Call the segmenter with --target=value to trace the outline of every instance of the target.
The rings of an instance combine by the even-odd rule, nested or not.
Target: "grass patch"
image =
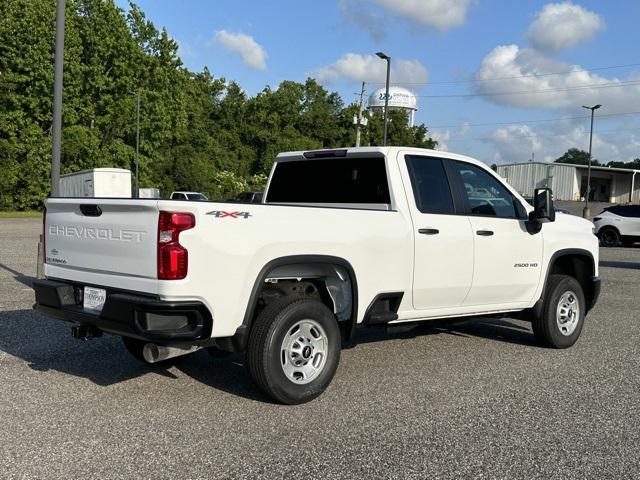
[[[0,218],[42,218],[42,211],[0,211]]]

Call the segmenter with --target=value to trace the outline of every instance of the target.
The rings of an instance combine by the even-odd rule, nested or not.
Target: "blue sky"
[[[163,27],[179,42],[181,58],[187,67],[198,72],[206,65],[215,76],[236,80],[252,95],[285,79],[302,81],[309,76],[317,77],[328,89],[340,92],[346,104],[354,101],[362,79],[368,82],[367,91],[372,92],[384,78],[384,63],[371,55],[380,50],[393,57],[393,81],[409,87],[419,96],[416,120],[426,124],[445,149],[474,156],[488,163],[528,160],[534,152],[536,160],[552,160],[571,147],[587,149],[589,124],[581,105],[601,103],[603,107],[597,112],[593,156],[604,161],[640,158],[640,71],[639,36],[640,2],[633,0],[565,2],[480,0],[281,0],[276,2],[216,0],[138,0],[139,6],[158,27]],[[125,8],[126,0],[116,0]]]

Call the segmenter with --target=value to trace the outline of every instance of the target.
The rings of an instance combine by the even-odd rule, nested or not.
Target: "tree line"
[[[312,78],[304,82],[284,81],[276,88],[266,87],[254,97],[248,96],[239,84],[216,75],[207,68],[200,72],[188,71],[179,57],[177,44],[166,31],[157,29],[134,2],[126,12],[110,0],[67,0],[64,76],[63,136],[61,166],[62,174],[97,167],[117,167],[134,169],[136,124],[135,120],[136,94],[141,96],[140,186],[160,188],[164,196],[173,190],[186,189],[205,192],[220,200],[242,190],[262,188],[275,156],[279,151],[337,147],[354,145],[356,104],[346,105],[337,93],[328,91]],[[51,0],[1,0],[0,12],[0,209],[38,209],[50,191],[51,133],[53,102],[55,29],[55,2]],[[429,136],[425,124],[408,128],[406,114],[394,110],[390,113],[389,144],[434,148],[436,144]],[[382,143],[383,122],[380,114],[373,114],[363,132],[362,145],[378,145]]]
[[[566,163],[580,165],[588,165],[589,161],[589,153],[583,150],[576,148],[571,148],[560,157],[553,162],[560,163]],[[631,161],[626,162],[622,161],[610,161],[605,164],[593,157],[591,162],[592,166],[604,166],[612,168],[635,169],[640,171],[640,158],[637,158]]]

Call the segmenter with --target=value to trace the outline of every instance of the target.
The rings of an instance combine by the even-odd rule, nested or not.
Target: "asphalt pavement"
[[[167,369],[143,367],[127,354],[119,338],[108,336],[85,342],[72,339],[69,326],[32,311],[33,295],[29,285],[36,268],[36,244],[41,222],[36,219],[1,219],[0,224],[0,478],[68,479],[73,478],[303,478],[398,478],[640,478],[640,249],[601,249],[602,298],[587,319],[580,341],[574,347],[561,351],[537,347],[527,323],[509,319],[489,319],[423,326],[413,331],[394,335],[379,329],[359,331],[357,347],[342,351],[341,363],[333,383],[321,397],[309,404],[291,407],[273,404],[252,386],[240,355],[215,360],[205,352],[194,353]]]

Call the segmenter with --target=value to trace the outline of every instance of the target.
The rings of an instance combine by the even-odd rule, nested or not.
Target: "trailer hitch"
[[[100,329],[91,325],[82,324],[78,325],[72,326],[72,334],[73,338],[83,340],[89,340],[94,338],[101,337],[103,333]]]

